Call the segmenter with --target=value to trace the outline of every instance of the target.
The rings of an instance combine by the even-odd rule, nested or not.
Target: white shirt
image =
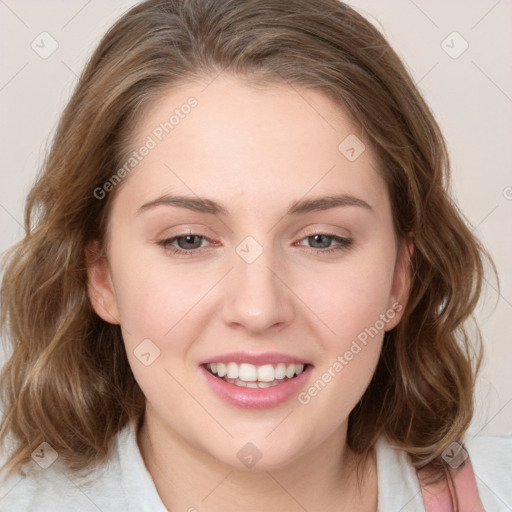
[[[17,475],[0,483],[0,512],[168,512],[158,494],[152,479],[144,464],[136,439],[134,421],[116,436],[111,457],[107,463],[85,478],[78,477],[66,470],[58,458],[45,470],[35,462],[30,462],[27,476]],[[473,467],[482,502],[487,512],[512,512],[512,438],[482,437],[465,442]],[[407,459],[405,452],[393,447],[381,437],[376,446],[378,481],[378,512],[425,512],[416,472]],[[190,510],[202,511],[201,503],[191,503]]]

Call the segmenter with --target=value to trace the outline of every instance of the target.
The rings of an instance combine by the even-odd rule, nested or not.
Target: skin
[[[368,386],[380,354],[384,332],[396,326],[402,316],[400,312],[305,406],[295,397],[272,409],[245,410],[222,401],[199,376],[199,363],[216,355],[243,350],[254,353],[281,352],[306,359],[315,367],[304,389],[308,389],[351,345],[352,341],[397,302],[405,306],[409,278],[408,253],[395,237],[388,193],[369,143],[342,109],[318,92],[302,90],[283,85],[254,88],[234,77],[221,76],[207,86],[211,79],[170,90],[149,109],[133,131],[133,148],[140,147],[155,127],[193,94],[199,104],[147,155],[116,192],[109,219],[107,260],[89,258],[89,292],[94,309],[106,321],[121,324],[128,357],[134,374],[147,399],[147,409],[138,440],[143,458],[165,505],[171,510],[230,511],[295,510],[377,510],[377,483],[374,457],[364,467],[363,492],[359,493],[354,468],[358,458],[346,445],[347,417]],[[223,204],[230,213],[213,215],[162,205],[136,213],[141,206],[165,194],[207,197]],[[293,201],[331,194],[349,194],[365,201],[372,207],[346,206],[286,217],[285,212]],[[206,237],[191,256],[176,255],[157,242],[190,232]],[[349,161],[337,147],[351,133],[366,143],[366,150],[354,161]],[[249,265],[235,250],[248,235],[262,245],[263,253]],[[160,350],[160,356],[147,367],[134,354],[134,349],[148,337]],[[263,456],[251,470],[238,459],[237,452],[250,441]],[[324,233],[352,239],[351,246],[332,253],[321,252],[337,246],[336,240],[307,238]]]

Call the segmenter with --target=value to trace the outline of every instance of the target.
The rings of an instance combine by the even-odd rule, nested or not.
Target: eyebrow
[[[343,194],[341,195],[332,195],[300,200],[291,203],[285,215],[287,216],[304,214],[315,211],[322,211],[338,207],[359,207],[374,212],[373,208],[365,201],[352,195]],[[229,215],[229,210],[223,205],[210,199],[198,197],[164,195],[142,205],[137,211],[137,215],[145,211],[158,206],[170,206],[188,209],[193,211],[215,215],[220,214]]]

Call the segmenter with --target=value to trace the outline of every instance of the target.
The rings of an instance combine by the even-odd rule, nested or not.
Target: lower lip
[[[204,367],[200,366],[201,371],[205,377],[207,382],[216,395],[225,401],[235,406],[250,409],[264,409],[276,407],[286,402],[294,396],[296,396],[304,385],[309,376],[312,366],[308,365],[302,373],[294,378],[287,380],[280,384],[266,388],[247,388],[238,386],[229,383],[211,373]]]

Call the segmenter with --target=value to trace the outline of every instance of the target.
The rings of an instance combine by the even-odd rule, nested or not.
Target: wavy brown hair
[[[85,248],[89,240],[98,240],[103,249],[110,206],[122,183],[100,201],[93,191],[108,181],[126,158],[134,126],[146,108],[167,91],[201,76],[215,78],[220,72],[261,84],[284,84],[321,92],[350,114],[378,155],[381,171],[389,190],[397,239],[414,238],[410,295],[401,323],[386,335],[380,360],[371,383],[349,417],[348,444],[357,452],[367,456],[381,434],[406,451],[417,468],[435,460],[450,442],[462,440],[472,417],[475,376],[482,356],[479,331],[470,336],[465,327],[481,292],[484,259],[488,256],[448,194],[449,161],[441,132],[432,114],[394,50],[370,23],[348,6],[336,0],[149,0],[132,8],[108,31],[91,57],[62,116],[38,180],[28,195],[25,212],[25,237],[5,254],[2,290],[2,327],[13,351],[0,376],[4,415],[1,425],[0,438],[14,440],[7,467],[12,469],[28,461],[32,450],[46,440],[73,469],[87,469],[105,460],[112,437],[132,419],[140,419],[144,411],[144,397],[128,365],[120,326],[105,322],[94,311],[88,299]]]

